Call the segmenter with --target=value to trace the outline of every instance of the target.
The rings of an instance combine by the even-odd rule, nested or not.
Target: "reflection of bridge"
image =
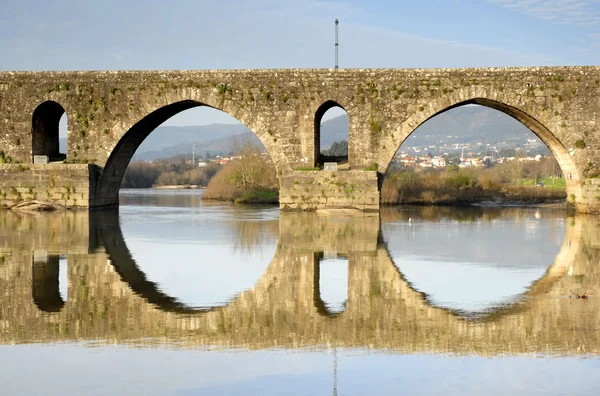
[[[561,251],[546,273],[513,306],[494,310],[482,319],[472,320],[446,309],[432,306],[424,294],[414,290],[394,265],[381,239],[378,217],[365,217],[348,221],[327,219],[305,214],[282,214],[280,221],[280,235],[277,250],[267,270],[252,289],[242,293],[227,306],[197,313],[159,290],[138,268],[128,251],[120,231],[115,213],[63,213],[55,215],[30,217],[5,216],[0,243],[0,343],[43,342],[70,340],[103,340],[110,343],[166,343],[184,347],[208,346],[263,348],[280,346],[295,347],[330,345],[391,349],[406,352],[446,352],[483,354],[544,353],[600,353],[600,320],[597,301],[594,297],[600,275],[597,266],[599,238],[596,219],[575,217],[568,227]],[[328,315],[319,296],[318,273],[320,251],[334,250],[348,257],[348,298],[345,311],[334,316]],[[49,256],[66,254],[68,258],[68,299],[58,313],[43,312],[43,299],[53,297],[57,282],[52,271],[33,271],[34,252],[39,258],[41,250]],[[571,289],[591,291],[592,298],[585,300],[563,298]]]

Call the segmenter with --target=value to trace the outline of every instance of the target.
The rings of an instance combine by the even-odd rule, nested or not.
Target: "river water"
[[[379,214],[359,215],[279,212],[278,207],[246,206],[201,202],[201,191],[123,190],[120,210],[39,214],[0,213],[0,387],[2,395],[116,395],[371,394],[540,394],[597,395],[600,381],[600,218],[588,216],[567,217],[563,210],[544,208],[383,208]]]

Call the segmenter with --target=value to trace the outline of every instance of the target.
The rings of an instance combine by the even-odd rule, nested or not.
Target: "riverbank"
[[[554,185],[537,184],[528,180],[517,179],[518,183],[512,180],[503,179],[501,174],[493,174],[489,171],[475,172],[471,171],[431,172],[398,171],[389,175],[384,181],[381,192],[381,205],[390,205],[406,204],[415,205],[456,206],[466,206],[492,203],[497,206],[514,205],[527,206],[550,203],[565,202],[567,196],[564,184],[558,183]]]
[[[250,145],[243,147],[239,154],[240,159],[229,163],[224,166],[212,177],[205,190],[202,199],[206,200],[232,202],[243,204],[277,204],[279,200],[279,185],[274,164],[269,158],[265,158],[255,147]]]

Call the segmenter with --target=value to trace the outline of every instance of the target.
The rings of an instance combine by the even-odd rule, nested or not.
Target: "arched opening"
[[[207,181],[204,175],[215,176],[218,166],[226,166],[232,160],[242,158],[239,153],[250,146],[253,158],[259,160],[266,169],[256,174],[272,177],[267,181],[276,185],[277,179],[274,166],[262,142],[254,133],[238,120],[220,110],[201,102],[190,100],[184,100],[157,109],[132,126],[119,141],[108,159],[100,178],[96,193],[96,206],[113,206],[118,204],[118,196],[121,185],[128,188],[147,187],[155,185],[204,185]],[[128,177],[123,178],[135,153],[136,169],[129,170]],[[145,176],[136,181],[132,176],[134,171],[139,173],[147,171]],[[158,170],[150,169],[155,165],[160,165]],[[147,179],[148,172],[153,174]]]
[[[49,255],[45,252],[36,252],[34,254],[32,266],[32,294],[34,302],[40,310],[51,313],[58,312],[64,307],[67,295],[65,290],[62,286],[60,280],[66,280],[62,273],[63,271],[66,276],[66,259],[62,258],[58,255]],[[64,282],[67,287],[68,283]]]
[[[315,165],[322,168],[325,163],[336,163],[338,168],[344,168],[348,166],[349,119],[346,110],[340,105],[333,101],[328,101],[319,107],[315,115],[315,123],[314,127],[315,133]]]
[[[317,309],[320,313],[328,316],[337,315],[345,311],[348,298],[348,257],[344,255],[333,252],[321,252],[315,254],[315,277],[314,296]]]
[[[386,237],[391,253],[401,272],[436,304],[470,316],[483,315],[502,306],[510,306],[537,279],[548,269],[560,247],[564,234],[563,212],[558,214],[559,219],[546,219],[543,212],[522,210],[467,208],[455,208],[467,205],[490,205],[499,206],[564,202],[569,193],[577,194],[578,175],[571,156],[554,134],[533,117],[514,107],[488,99],[471,99],[438,110],[433,105],[430,114],[416,114],[403,125],[404,140],[387,169],[381,190],[381,203],[390,205],[407,204],[426,205],[421,210],[405,208],[403,220],[394,226],[400,234]],[[440,212],[443,226],[434,224]],[[408,237],[402,246],[394,246],[395,242]],[[560,241],[551,239],[550,234],[560,236]],[[549,253],[540,255],[541,246]],[[394,248],[403,253],[395,257]]]
[[[512,196],[526,186],[532,189],[520,191],[531,199],[546,201],[581,196],[578,172],[570,154],[558,138],[538,121],[521,110],[493,100],[477,98],[446,107],[429,115],[415,114],[399,128],[401,135],[405,136],[396,152],[381,163],[386,163],[386,174],[382,181],[382,203],[387,204],[403,203],[450,204],[454,202],[471,203],[489,199],[481,193],[502,195],[502,187],[505,195]],[[427,184],[436,188],[423,188],[422,178],[414,177],[414,173],[429,176],[437,173],[440,177]],[[462,179],[466,186],[452,184],[452,175],[451,170],[470,174]],[[470,176],[486,169],[479,181]],[[515,187],[509,192],[508,184]],[[409,125],[416,125],[412,130]]]
[[[32,161],[40,163],[65,160],[66,156],[60,149],[60,129],[61,119],[65,113],[64,108],[56,102],[52,101],[46,101],[38,106],[35,110],[32,117]],[[64,123],[66,128],[66,121]]]

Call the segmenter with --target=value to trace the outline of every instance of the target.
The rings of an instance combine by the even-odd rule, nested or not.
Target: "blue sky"
[[[340,62],[342,67],[443,67],[600,64],[600,0],[467,0],[377,1],[277,0],[171,1],[122,1],[108,0],[100,2],[20,0],[3,3],[0,18],[0,70],[138,69],[179,69],[329,67],[333,65],[333,20],[340,18]]]
[[[334,18],[340,18],[340,66],[351,68],[374,67],[461,67],[539,65],[579,65],[600,64],[600,0],[462,0],[380,1],[352,0],[348,1],[308,0],[227,0],[220,1],[184,0],[165,1],[149,0],[86,2],[78,0],[56,0],[51,2],[38,0],[3,1],[0,19],[0,70],[183,69],[278,68],[325,68],[334,66],[333,48]]]

